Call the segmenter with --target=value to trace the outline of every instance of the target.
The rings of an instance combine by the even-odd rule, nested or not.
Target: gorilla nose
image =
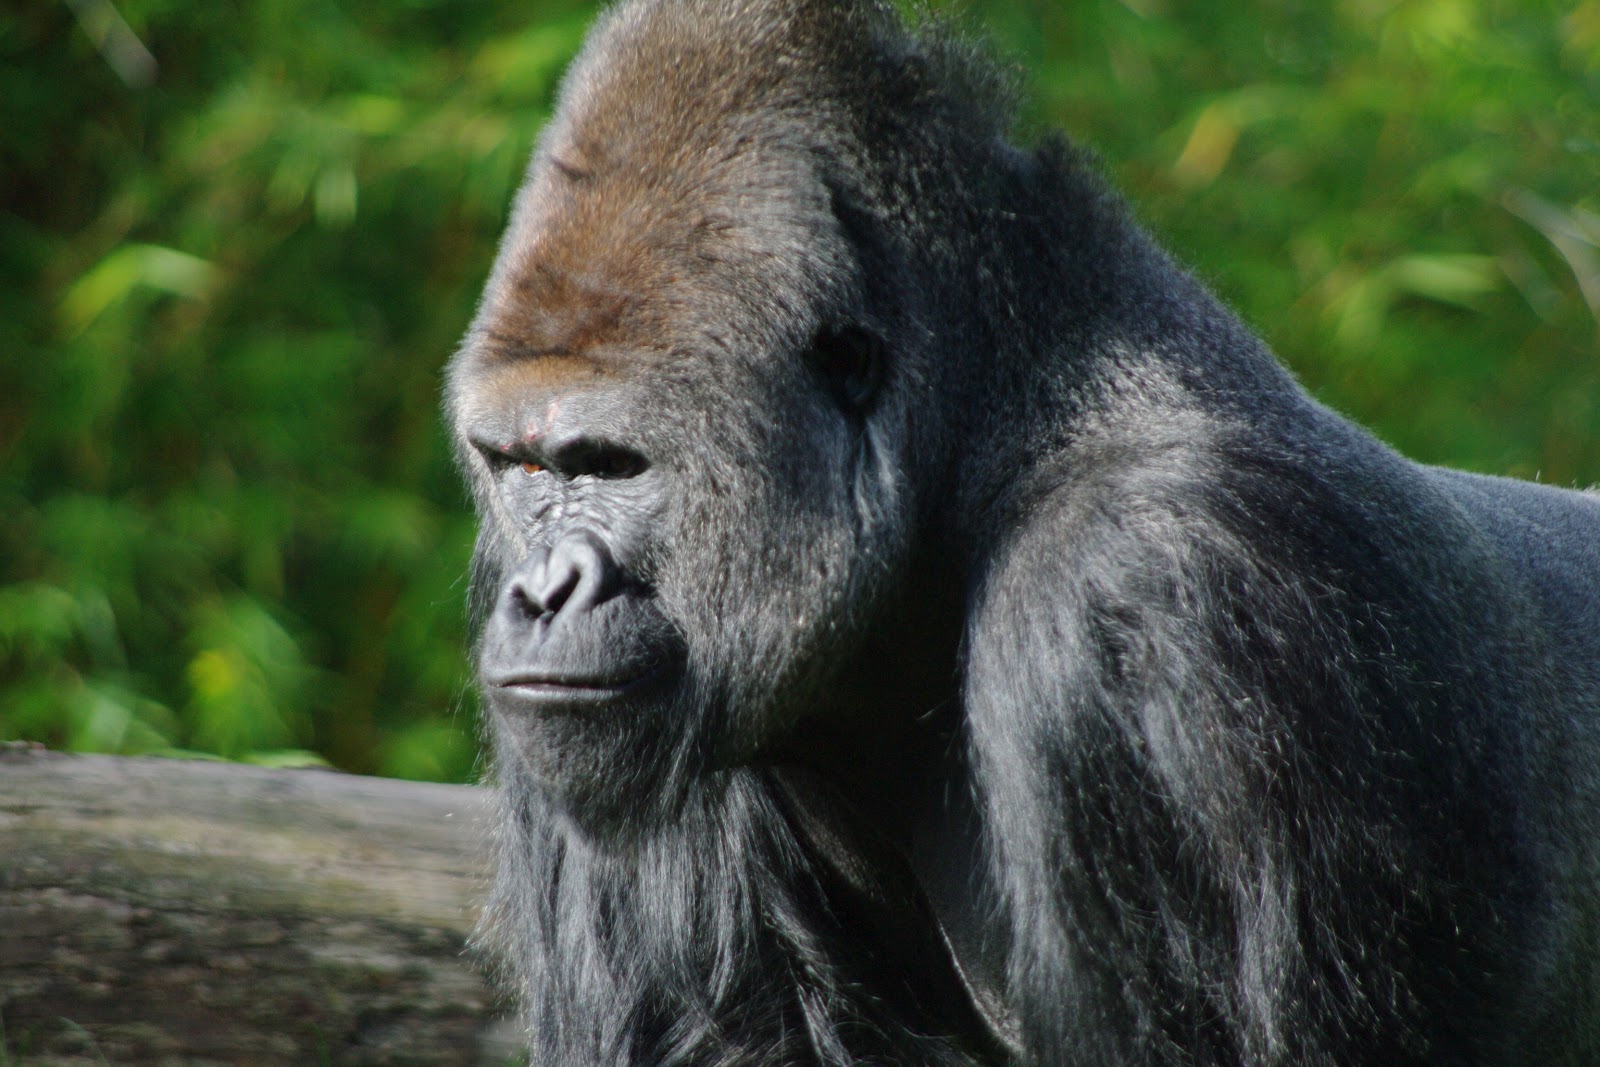
[[[514,569],[484,630],[479,651],[479,670],[494,707],[518,720],[529,711],[537,716],[589,711],[623,698],[643,699],[655,691],[647,685],[671,685],[672,667],[683,659],[680,640],[650,594],[639,586],[598,533],[573,532],[530,554]]]
[[[621,571],[600,539],[591,533],[581,532],[562,538],[554,547],[537,549],[521,564],[508,583],[507,606],[528,619],[552,617],[564,612],[583,614],[613,596],[621,583]]]

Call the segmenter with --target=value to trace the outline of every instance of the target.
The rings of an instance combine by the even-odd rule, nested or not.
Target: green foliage
[[[436,414],[440,369],[467,322],[532,140],[593,10],[586,3],[270,0],[244,6],[76,0],[0,12],[0,479],[0,736],[112,752],[177,751],[441,779],[469,778],[476,764],[475,715],[464,662],[463,577],[473,531]],[[1063,126],[1099,149],[1146,221],[1271,338],[1313,390],[1420,458],[1568,484],[1600,480],[1600,0],[1564,4],[1483,0],[1203,0],[971,0],[958,17],[987,31],[1027,74],[1030,129]]]
[[[267,2],[242,6],[78,0],[0,14],[0,353],[0,735],[106,752],[185,751],[283,764],[324,759],[350,769],[446,779],[470,778],[476,762],[475,723],[463,657],[462,582],[473,529],[438,423],[439,370],[465,327],[535,131],[547,114],[557,77],[591,16],[583,5]],[[127,85],[90,35],[108,43],[106,13],[148,46],[158,65],[152,84]]]

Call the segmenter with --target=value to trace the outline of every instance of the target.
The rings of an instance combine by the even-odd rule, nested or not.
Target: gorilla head
[[[496,884],[483,929],[521,993],[535,1064],[1287,1065],[1600,1062],[1600,850],[1593,771],[1600,754],[1600,502],[1593,496],[1416,466],[1310,399],[1237,320],[1152,244],[1078,153],[1056,139],[1026,150],[1007,141],[1007,86],[946,32],[911,28],[873,0],[624,0],[594,31],[535,154],[477,317],[449,373],[448,412],[482,521],[473,581],[479,659],[502,802]]]
[[[706,37],[707,5],[639,7],[613,15],[569,75],[563,108],[539,146],[477,320],[451,373],[450,406],[484,523],[475,584],[487,619],[479,660],[499,743],[573,812],[640,811],[680,797],[687,781],[711,768],[738,766],[792,740],[802,719],[892,715],[893,709],[860,709],[838,682],[907,583],[921,513],[950,505],[941,361],[930,327],[941,293],[911,235],[867,232],[862,213],[889,208],[865,182],[862,133],[894,136],[879,98],[909,98],[930,78],[921,56],[869,67],[863,55],[885,15],[859,6],[814,4]],[[923,587],[945,585],[949,576],[921,574]]]

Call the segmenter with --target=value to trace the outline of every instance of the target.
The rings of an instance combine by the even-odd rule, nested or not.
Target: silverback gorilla
[[[625,0],[594,30],[533,159],[475,322],[449,372],[448,413],[482,521],[473,579],[479,664],[503,805],[486,935],[521,995],[534,1065],[1218,1065],[1593,1064],[1600,1053],[1600,497],[1414,465],[1312,400],[1237,320],[1151,243],[1082,155],[1059,139],[1023,149],[1008,140],[1008,88],[969,47],[870,0]]]

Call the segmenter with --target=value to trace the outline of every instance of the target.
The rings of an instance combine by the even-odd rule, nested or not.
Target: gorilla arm
[[[1510,812],[1545,793],[1556,807],[1571,797],[1530,775],[1530,724],[1510,713],[1539,683],[1523,681],[1513,665],[1527,656],[1503,565],[1432,477],[1306,400],[1287,424],[1267,413],[1249,428],[1179,410],[1126,413],[1109,449],[1083,438],[1054,469],[1065,473],[1009,512],[1011,528],[981,573],[968,646],[966,700],[978,792],[1009,927],[1011,989],[1026,1048],[1078,1048],[1095,1063],[1402,1063],[1420,1054],[1481,1056],[1457,1024],[1417,1010],[1446,1004],[1508,1022],[1529,1006],[1497,992],[1524,984],[1520,966],[1552,922],[1537,887],[1550,872]],[[1268,436],[1280,424],[1300,426],[1301,442]]]

